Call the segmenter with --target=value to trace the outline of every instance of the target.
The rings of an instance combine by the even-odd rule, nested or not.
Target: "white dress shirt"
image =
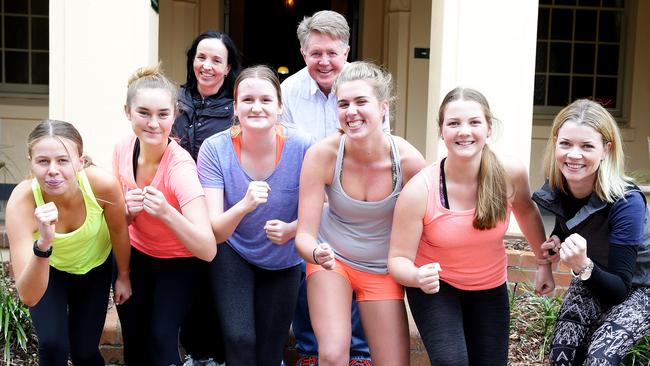
[[[331,91],[327,96],[322,92],[315,81],[310,76],[306,67],[305,67],[282,82],[281,86],[283,106],[283,112],[280,121],[285,124],[290,125],[312,136],[317,142],[327,136],[337,132],[340,127],[338,116],[336,96]],[[389,131],[389,119],[387,113],[383,125],[384,131]]]

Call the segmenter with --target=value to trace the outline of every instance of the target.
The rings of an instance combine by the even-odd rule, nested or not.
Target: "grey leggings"
[[[550,360],[551,365],[565,366],[572,365],[618,365],[632,346],[650,332],[650,287],[635,287],[624,302],[612,307],[603,306],[592,294],[590,290],[578,279],[573,279],[559,313],[551,345]]]

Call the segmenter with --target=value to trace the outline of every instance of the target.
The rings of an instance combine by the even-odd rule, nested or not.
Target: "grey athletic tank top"
[[[392,166],[396,178],[393,191],[385,198],[379,201],[367,202],[354,199],[350,197],[344,192],[341,182],[341,177],[346,136],[342,135],[337,156],[334,175],[331,186],[325,186],[329,204],[322,215],[318,238],[320,242],[325,242],[330,244],[334,251],[337,259],[354,268],[366,272],[380,274],[387,274],[387,260],[394,208],[399,194],[402,188],[402,178],[399,152],[391,135],[387,134],[390,143]]]

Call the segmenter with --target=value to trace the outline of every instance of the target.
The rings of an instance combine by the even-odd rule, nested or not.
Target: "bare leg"
[[[344,366],[348,365],[351,336],[351,308],[352,290],[348,281],[338,273],[331,271],[321,271],[313,274],[308,278],[307,285],[308,301],[311,321],[319,346],[319,366]]]
[[[379,300],[377,301],[367,301],[359,302],[359,308],[363,326],[369,345],[374,366],[384,366],[405,365],[409,365],[409,337],[408,324],[404,302],[401,300]]]

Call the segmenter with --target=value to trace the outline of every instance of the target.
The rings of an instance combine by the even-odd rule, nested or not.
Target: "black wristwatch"
[[[34,241],[33,250],[34,254],[38,257],[44,258],[48,258],[51,256],[52,252],[52,245],[48,250],[44,251],[40,250],[38,247],[38,240],[36,240]]]

